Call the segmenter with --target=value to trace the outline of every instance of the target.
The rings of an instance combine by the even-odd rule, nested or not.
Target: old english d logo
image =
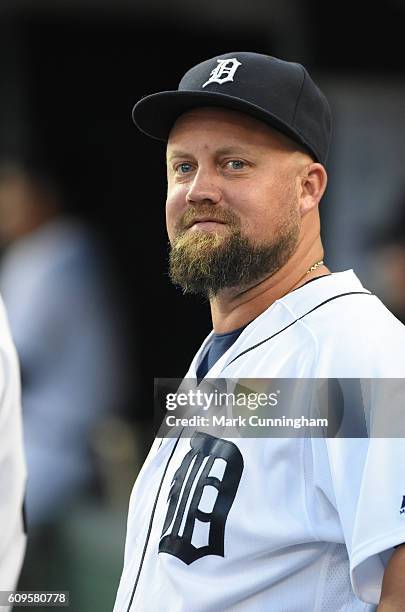
[[[218,65],[211,71],[209,79],[201,87],[204,88],[211,83],[215,83],[222,84],[233,80],[237,68],[243,64],[235,58],[226,59],[225,60],[217,59]]]
[[[205,555],[215,555],[224,556],[224,545],[225,525],[229,511],[234,500],[243,470],[243,457],[235,444],[197,431],[190,440],[191,450],[187,453],[178,469],[174,475],[168,499],[169,504],[158,552],[165,552],[177,557],[188,565]],[[206,487],[213,487],[218,491],[211,512],[202,511],[199,506]],[[192,541],[197,529],[202,526],[199,522],[209,524],[208,534],[205,539],[207,543],[201,546],[195,546]],[[221,478],[212,475],[215,462],[225,468]]]

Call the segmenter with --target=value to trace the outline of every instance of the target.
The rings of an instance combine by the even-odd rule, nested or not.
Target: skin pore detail
[[[255,318],[277,299],[310,279],[329,272],[323,265],[307,276],[306,271],[323,256],[318,208],[318,204],[326,186],[326,173],[322,165],[314,162],[305,151],[288,138],[259,121],[239,112],[216,108],[198,108],[182,115],[172,129],[167,146],[167,167],[168,189],[166,208],[167,229],[171,246],[170,257],[170,275],[173,282],[181,286],[184,292],[204,294],[209,298],[215,331],[230,331]]]

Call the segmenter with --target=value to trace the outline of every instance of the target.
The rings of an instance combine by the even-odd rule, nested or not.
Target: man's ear
[[[327,183],[327,174],[323,165],[319,163],[313,163],[306,167],[305,171],[302,175],[298,177],[299,181],[299,208],[302,217],[316,207],[317,207],[325,191]]]

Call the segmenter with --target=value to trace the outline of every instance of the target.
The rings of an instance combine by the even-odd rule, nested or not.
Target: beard
[[[197,294],[210,298],[214,297],[224,289],[235,287],[246,289],[277,272],[288,261],[295,251],[298,243],[300,230],[300,218],[296,209],[291,207],[288,219],[283,219],[283,224],[271,241],[259,245],[242,233],[239,219],[234,212],[218,209],[213,211],[212,206],[206,207],[201,206],[198,210],[190,209],[183,216],[177,228],[177,233],[171,245],[169,260],[169,275],[172,282],[181,287],[184,293]],[[227,229],[223,232],[207,232],[199,230],[193,231],[187,229],[198,214],[207,214],[211,219],[226,223]]]

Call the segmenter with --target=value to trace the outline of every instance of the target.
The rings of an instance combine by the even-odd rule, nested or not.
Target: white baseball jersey
[[[220,438],[196,430],[192,437],[156,439],[134,487],[130,501],[124,567],[113,612],[172,611],[181,612],[256,611],[287,612],[353,612],[374,610],[380,596],[384,567],[394,546],[405,541],[405,514],[400,511],[405,492],[405,440],[397,438]],[[405,327],[359,281],[352,270],[316,279],[279,299],[245,328],[237,340],[209,371],[206,378],[405,378]],[[196,355],[186,376],[192,378],[213,337],[211,332]]]
[[[26,480],[26,470],[23,446],[20,391],[20,378],[18,362],[3,304],[0,300],[0,455],[0,591],[15,589],[21,568],[25,550],[26,540],[25,529],[23,517],[23,503]]]

